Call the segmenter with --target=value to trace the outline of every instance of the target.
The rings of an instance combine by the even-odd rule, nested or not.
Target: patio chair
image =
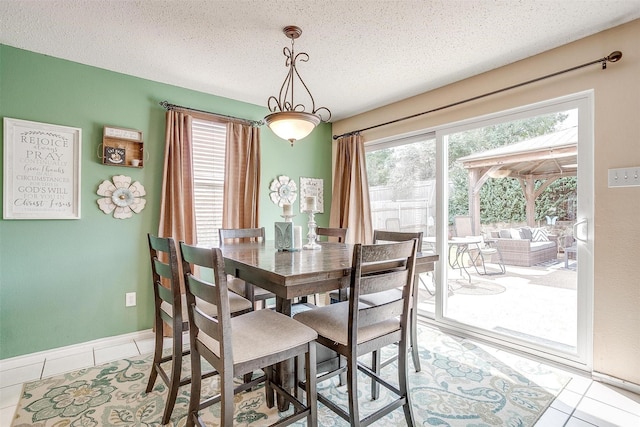
[[[456,216],[454,219],[455,233],[457,237],[464,237],[470,239],[474,239],[474,243],[467,245],[466,252],[470,259],[471,264],[479,275],[496,275],[505,274],[506,270],[500,250],[497,246],[492,246],[490,239],[486,241],[482,235],[478,233],[473,233],[471,216]],[[499,271],[494,272],[486,270],[486,263],[494,263],[499,266]],[[478,269],[481,265],[482,270]],[[496,258],[496,262],[492,261]]]

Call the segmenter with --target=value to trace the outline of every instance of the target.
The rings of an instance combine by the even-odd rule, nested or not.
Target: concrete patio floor
[[[543,344],[564,351],[575,351],[577,330],[577,274],[575,270],[576,260],[569,261],[569,269],[565,268],[564,259],[561,254],[555,264],[544,266],[522,267],[506,265],[506,274],[490,276],[478,275],[473,267],[468,268],[471,278],[471,282],[457,270],[449,269],[447,310],[444,316],[456,321],[539,344]],[[433,318],[435,311],[435,297],[424,286],[420,286],[419,297],[419,314]],[[423,275],[423,281],[432,293],[434,288],[431,275]],[[487,264],[487,270],[492,271],[493,265]]]

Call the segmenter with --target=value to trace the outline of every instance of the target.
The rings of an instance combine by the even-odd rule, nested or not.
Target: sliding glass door
[[[366,155],[373,228],[397,231],[422,231],[424,238],[423,245],[424,249],[432,249],[435,242],[436,208],[436,178],[435,136],[432,132],[414,136],[366,145]],[[433,273],[423,273],[418,284],[419,299],[423,314],[431,318],[435,318],[435,305],[436,297]]]
[[[424,275],[419,282],[419,312],[422,318],[462,334],[483,338],[585,369],[591,367],[592,271],[592,231],[589,226],[593,213],[593,135],[591,92],[572,96],[443,127],[429,133],[367,145],[367,161],[374,228],[424,231],[424,249],[432,249],[442,255],[434,277]]]
[[[593,148],[590,94],[582,95],[523,108],[440,130],[436,135],[442,150],[442,194],[447,196],[441,200],[442,221],[438,248],[446,255],[439,276],[440,289],[436,321],[462,332],[497,341],[583,368],[590,369],[592,303],[591,241],[587,225],[592,219],[592,156]]]

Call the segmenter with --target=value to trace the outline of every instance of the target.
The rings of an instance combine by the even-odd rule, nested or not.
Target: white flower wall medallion
[[[273,203],[280,207],[281,207],[285,204],[293,204],[297,197],[297,188],[296,183],[287,176],[281,175],[272,181],[269,188],[270,190],[270,197]]]
[[[137,181],[132,184],[131,178],[123,175],[112,176],[112,181],[108,180],[104,180],[98,187],[97,194],[104,197],[97,201],[100,209],[106,214],[113,212],[114,218],[125,219],[132,217],[134,213],[140,213],[144,208],[147,201],[141,197],[146,195],[145,189],[141,183]]]

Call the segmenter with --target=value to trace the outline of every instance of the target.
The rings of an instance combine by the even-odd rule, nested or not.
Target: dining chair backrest
[[[347,231],[348,233],[348,228],[339,228],[321,227],[317,227],[316,232],[317,236],[336,237],[339,243],[344,243],[346,239]]]
[[[190,324],[196,335],[198,330],[202,330],[205,334],[215,340],[218,344],[219,352],[210,355],[207,359],[218,372],[227,372],[233,369],[233,358],[231,342],[231,316],[227,283],[227,276],[224,270],[224,259],[219,248],[205,248],[192,246],[181,243],[182,263],[187,293],[187,304],[191,308],[188,312]],[[202,273],[198,277],[192,273],[191,265],[198,266],[200,270],[204,268],[212,270],[213,280],[209,281],[202,278]],[[207,314],[201,309],[203,305],[207,307]],[[196,305],[196,298],[199,301]]]
[[[266,308],[266,300],[275,298],[275,294],[259,287],[260,284],[249,283],[241,279],[228,276],[228,288],[232,291],[250,300],[256,309],[261,308]],[[240,243],[257,242],[265,245],[265,227],[256,228],[219,229],[219,238],[220,246],[231,243]]]
[[[181,280],[178,266],[179,263],[174,239],[157,237],[148,233],[148,240],[152,273],[153,288],[156,305],[156,310],[161,318],[168,324],[173,326],[175,321],[178,326],[182,323],[187,323],[187,319],[182,316],[183,311],[181,293]]]
[[[264,243],[265,239],[265,230],[264,226],[259,228],[255,228],[219,229],[219,237],[220,245],[227,243],[231,239],[233,239],[233,242],[260,242]]]
[[[354,248],[350,286],[349,311],[350,324],[348,333],[349,339],[349,346],[355,349],[358,329],[395,319],[400,319],[395,330],[387,332],[387,335],[398,332],[408,325],[408,317],[415,265],[417,238],[400,242],[368,245],[356,244]],[[359,298],[368,295],[383,294],[388,295],[395,295],[391,298],[386,297],[382,303],[362,304]],[[402,292],[390,293],[386,291],[401,289]]]
[[[395,242],[399,242],[414,239],[418,239],[417,246],[417,252],[422,252],[423,232],[402,232],[396,231],[378,230],[374,230],[373,239],[374,244],[382,243]]]

